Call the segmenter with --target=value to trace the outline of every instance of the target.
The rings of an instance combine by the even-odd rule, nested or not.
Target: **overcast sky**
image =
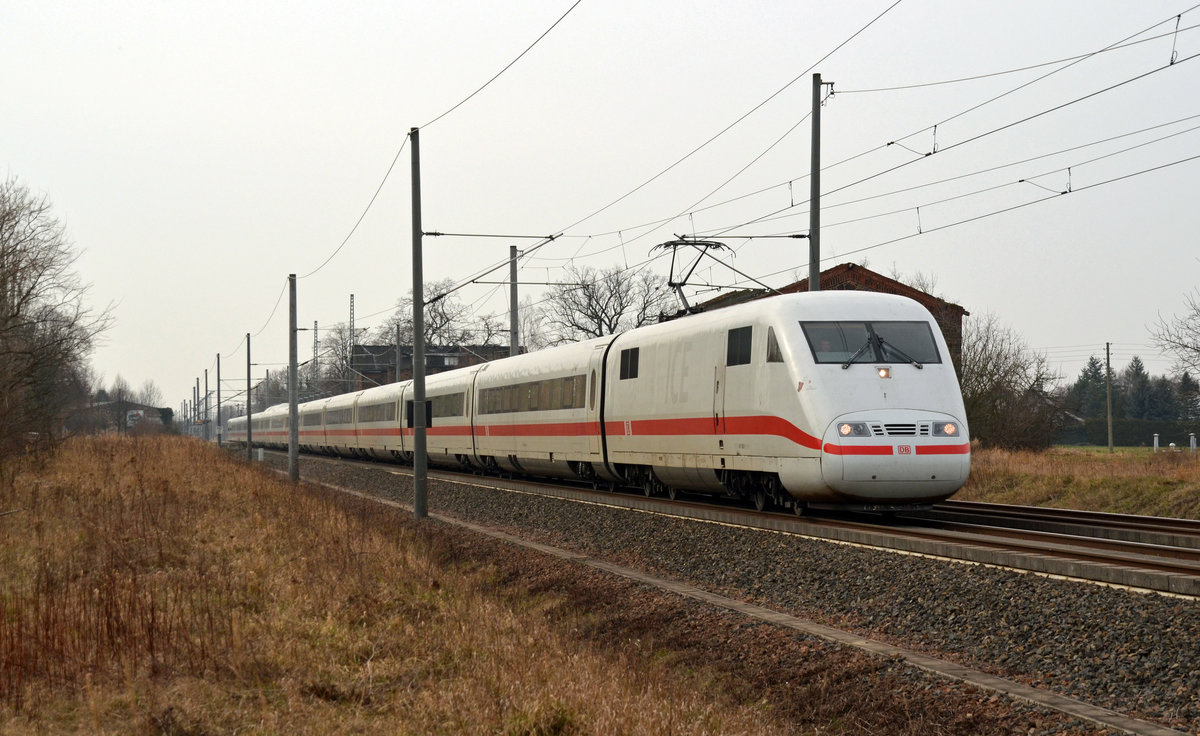
[[[327,326],[348,319],[350,294],[356,294],[356,327],[378,326],[411,288],[410,157],[406,146],[359,228],[324,267],[367,207],[411,128],[420,127],[425,231],[564,236],[521,261],[521,281],[555,281],[565,264],[645,267],[667,276],[669,258],[648,261],[652,247],[681,233],[724,239],[736,270],[778,287],[808,273],[808,242],[733,236],[807,232],[813,71],[834,85],[822,112],[822,268],[852,261],[881,272],[935,277],[937,294],[964,306],[976,319],[993,313],[1070,379],[1111,341],[1117,369],[1138,353],[1155,375],[1172,369],[1148,344],[1155,320],[1180,312],[1200,277],[1200,57],[1200,9],[1186,1],[915,0],[864,2],[604,0],[525,2],[83,2],[0,0],[0,148],[4,175],[48,196],[82,255],[78,264],[95,308],[112,302],[116,321],[93,361],[107,383],[119,374],[135,387],[152,378],[176,409],[207,367],[214,391],[217,353],[229,393],[245,384],[245,333],[253,333],[254,376],[282,368],[287,356],[286,275],[300,274],[299,322]],[[424,278],[466,280],[533,240],[426,238]],[[736,273],[712,261],[692,277],[694,301],[715,294],[710,288],[751,285]],[[471,284],[458,293],[481,314],[506,313],[507,287]],[[495,81],[445,117],[565,15],[563,20]],[[311,357],[311,332],[300,334],[301,360]]]

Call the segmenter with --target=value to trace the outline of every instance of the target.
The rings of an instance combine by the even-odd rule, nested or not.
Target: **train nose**
[[[934,412],[889,410],[842,416],[828,426],[822,442],[822,471],[827,484],[843,495],[866,501],[920,501],[944,498],[963,486],[969,473],[970,447],[964,423],[951,416]]]

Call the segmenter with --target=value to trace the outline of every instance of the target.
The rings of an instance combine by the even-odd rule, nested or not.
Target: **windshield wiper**
[[[843,370],[847,369],[872,346],[872,337],[868,336],[867,341],[844,363],[841,365]]]
[[[918,369],[923,369],[923,365],[919,362],[894,345],[885,341],[882,337],[878,337],[881,348],[885,346],[889,350],[896,354],[903,360],[908,362]]]

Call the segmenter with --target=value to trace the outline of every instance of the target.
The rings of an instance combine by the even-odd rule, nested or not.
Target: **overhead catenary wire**
[[[1194,127],[1121,149],[1036,174],[1026,176],[1018,180],[1005,182],[956,195],[874,214],[828,223],[822,227],[831,228],[895,215],[971,197],[1024,183],[1031,183],[1055,194],[1064,192],[1039,185],[1034,180],[1065,171],[1076,169],[1185,134],[1200,129],[1200,125]],[[982,173],[1010,167],[1017,164],[1004,165],[928,184],[920,185],[824,207],[822,209],[829,209],[908,192]],[[765,219],[759,222],[768,222],[796,216],[804,213],[797,213]],[[1024,163],[1046,157],[1039,156],[1020,162]],[[780,235],[777,237],[795,237],[788,235]],[[1068,150],[1077,150],[1081,147],[1076,147]],[[1060,155],[1060,152],[1048,155]],[[723,237],[735,237],[727,234]]]
[[[1118,45],[1122,44],[1174,19],[1177,16],[1173,15],[1168,18],[1158,22],[1109,45],[1072,61],[1057,69],[990,98],[957,113],[939,122],[896,140],[903,140],[920,134],[931,129],[936,131],[937,127],[982,108],[1084,61],[1092,58]],[[1200,7],[1199,3],[1183,12],[1190,12]],[[1176,62],[1172,60],[1164,68],[1172,65]],[[1076,100],[1066,104],[1073,104],[1080,100]],[[996,131],[990,131],[985,135],[989,135]],[[1161,71],[1161,67],[1153,71]]]
[[[428,128],[456,110],[481,92],[495,81],[529,52],[572,12],[583,0],[577,0],[556,21],[522,52],[486,82],[457,103],[425,124],[422,128]],[[406,134],[402,141],[378,186],[348,234],[332,253],[316,268],[300,277],[301,280],[310,277],[323,269],[345,246],[361,224],[375,202],[391,174],[411,134]]]
[[[1030,121],[1072,105],[1180,65],[1200,57],[1199,52],[1178,61],[1173,65],[1167,65],[1158,67],[1115,84],[1043,110],[1015,121],[1012,121],[944,147],[937,151],[924,154],[919,157],[874,173],[823,193],[826,196],[848,189],[907,167],[919,161],[925,160],[936,153],[943,153],[977,141],[999,132]],[[728,230],[744,227],[759,222],[792,208],[784,207],[776,210],[760,217],[732,226]],[[717,232],[712,234],[719,237],[722,232]]]
[[[382,179],[362,212],[344,239],[322,263],[310,272],[298,277],[302,280],[312,276],[319,272],[340,253],[361,224],[374,204],[387,181],[408,141],[408,135],[406,135],[386,171]]]
[[[797,76],[722,129],[664,169],[621,196],[564,228],[558,228],[563,231],[570,230],[589,220],[631,196],[687,160],[748,118],[810,73],[817,66],[849,43],[868,29],[904,0],[896,0],[860,29],[841,42]]]
[[[1151,71],[1133,78],[1104,89],[1103,90],[1099,90],[1090,94],[1062,104],[1040,112],[1034,115],[1012,122],[1000,127],[986,132],[963,141],[960,141],[950,146],[943,148],[942,151],[947,150],[958,147],[982,138],[1005,129],[1027,122],[1041,116],[1075,103],[1080,102],[1091,97],[1095,96],[1132,82],[1144,77],[1162,70],[1177,63],[1173,61],[1172,64],[1167,65],[1167,67],[1162,67],[1152,70]],[[1037,79],[1031,81],[1021,85],[1000,95],[994,97],[988,100],[973,106],[949,118],[945,121],[943,123],[961,116],[978,109],[991,102],[993,102],[1015,91],[1031,85],[1032,84],[1048,77],[1068,67],[1062,67],[1062,69],[1055,70],[1055,71],[1045,75],[1043,75]],[[923,154],[917,159],[911,160],[902,164],[898,165],[877,173],[871,176],[856,181],[827,193],[830,194],[870,180],[879,176],[881,176],[896,170],[910,165],[918,160],[920,160],[932,154]],[[785,211],[790,208],[783,208],[767,214],[763,218],[759,218],[746,222],[740,224],[723,230],[719,230],[709,231],[713,234],[719,236],[723,236],[725,232],[732,229],[737,228],[743,227],[747,225],[753,224],[762,220],[766,218],[770,218],[775,216]],[[675,217],[666,218],[649,223],[645,226],[649,228],[638,236],[634,238],[634,240],[645,236],[662,226],[672,221],[682,215],[682,213],[674,216]],[[1135,38],[1148,30],[1158,26],[1167,21],[1163,21],[1153,25],[1148,28],[1126,37],[1125,39],[1109,46],[1106,49],[1114,47],[1119,45],[1132,38]],[[1100,50],[1080,57],[1078,57],[1079,61],[1073,61],[1072,65],[1078,62],[1091,57],[1105,50],[1104,48]],[[662,172],[654,178],[656,178],[672,168],[683,160],[682,159],[678,162]],[[850,159],[857,158],[871,151],[867,151],[856,155]],[[615,249],[615,246],[597,252],[606,252]],[[701,203],[711,195],[711,193],[700,200],[697,204]],[[638,188],[639,189],[649,183],[649,181],[642,183]],[[633,228],[626,227],[621,229],[621,231],[627,231]],[[688,156],[692,155],[692,154],[701,149],[697,148],[696,150],[688,154]],[[694,206],[684,212],[690,211],[695,208],[696,205],[692,205]],[[718,191],[726,184],[722,184],[718,189],[713,192]],[[1189,9],[1189,11],[1194,9],[1196,7],[1200,7],[1200,4]],[[1186,61],[1195,57],[1188,57],[1182,61]],[[870,150],[878,150],[887,146],[882,146],[875,149]],[[735,124],[744,118],[744,115],[739,121],[735,121]],[[905,136],[910,137],[916,133]],[[936,125],[930,127],[932,127],[936,130]],[[762,153],[760,156],[754,160],[761,158]],[[584,220],[590,219],[591,215]],[[1175,16],[1172,16],[1171,19],[1175,19]],[[922,130],[928,130],[928,127]],[[701,146],[707,145],[707,142]],[[598,210],[594,215],[600,212]],[[571,228],[564,228],[568,230]],[[755,110],[751,110],[752,113]],[[897,140],[903,140],[902,138]],[[729,180],[727,180],[726,183],[727,184]],[[637,189],[633,190],[633,191],[637,191]],[[632,190],[629,194],[632,194]],[[602,209],[608,209],[606,207]],[[737,175],[735,173],[735,178]],[[629,196],[628,194],[624,196]],[[889,6],[889,10],[891,9]],[[765,104],[765,102],[761,104]],[[615,202],[611,204],[615,204]],[[653,179],[649,180],[652,181]]]
[[[1200,154],[1127,174],[1073,189],[1071,191],[1051,194],[1040,198],[949,223],[933,228],[928,228],[923,231],[909,234],[842,253],[838,257],[842,258],[929,234],[989,218],[1061,197],[1067,196],[1114,183],[1120,181],[1200,159]],[[769,278],[785,273],[792,269],[784,269],[767,274],[761,278]]]
[[[494,82],[534,48],[580,4],[583,0],[576,0],[562,15],[521,53],[487,81],[460,101],[422,126],[422,128],[428,128],[453,112],[480,93]]]
[[[1200,24],[1176,29],[1168,32],[1131,42],[1106,47],[1100,51],[1077,55],[1020,67],[959,78],[886,87],[859,89],[838,89],[837,95],[847,95],[903,91],[975,81],[1003,76],[1086,59],[1095,55],[1128,48],[1199,28]]]

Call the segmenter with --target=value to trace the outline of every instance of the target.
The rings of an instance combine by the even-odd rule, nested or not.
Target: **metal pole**
[[[205,390],[203,406],[203,418],[202,423],[203,433],[203,437],[206,442],[211,439],[209,429],[210,411],[210,399],[208,377],[208,369],[204,369],[204,384]]]
[[[219,448],[223,443],[222,402],[221,397],[221,356],[217,353],[216,360],[216,375],[217,385],[216,389],[217,397],[217,441]]]
[[[299,481],[298,458],[298,346],[296,274],[289,274],[289,308],[290,312],[289,329],[289,356],[288,389],[289,411],[289,442],[288,446],[289,478],[294,484]]]
[[[418,128],[410,128],[412,180],[413,330],[413,378],[414,486],[414,517],[421,520],[427,516],[427,476],[425,390],[425,369],[423,323],[422,225],[421,216],[419,143]]]
[[[248,332],[246,335],[246,405],[246,430],[247,434],[246,453],[246,459],[248,463],[252,461],[252,422],[253,414],[252,397],[251,374],[251,336]]]
[[[196,424],[200,422],[201,417],[200,404],[200,378],[197,377],[194,391],[193,418],[193,430]],[[198,437],[203,434],[197,433]]]
[[[399,382],[401,379],[401,332],[402,326],[399,318],[396,323],[395,344],[395,382]]]
[[[1106,396],[1108,440],[1108,451],[1112,454],[1114,450],[1113,431],[1112,404],[1112,380],[1111,357],[1111,343],[1106,343]]]
[[[355,313],[354,294],[350,294],[349,340],[349,351],[347,357],[346,374],[347,388],[347,392],[352,392],[354,389],[352,384],[354,347],[355,337]]]
[[[809,268],[809,282],[808,287],[810,291],[820,291],[820,279],[820,109],[821,77],[820,73],[814,73],[812,84],[812,116],[810,187]]]
[[[517,267],[517,260],[518,252],[516,246],[510,246],[510,356],[515,356],[519,354],[518,296]]]

